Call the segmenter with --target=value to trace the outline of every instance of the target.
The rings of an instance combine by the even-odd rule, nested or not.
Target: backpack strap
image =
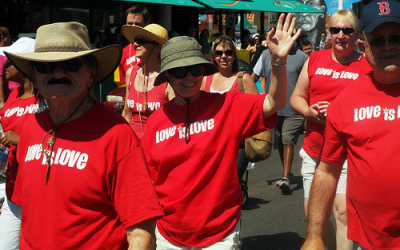
[[[238,80],[238,84],[240,91],[240,92],[244,93],[245,92],[244,89],[243,80],[243,76],[244,72],[243,71],[239,71],[237,74]]]

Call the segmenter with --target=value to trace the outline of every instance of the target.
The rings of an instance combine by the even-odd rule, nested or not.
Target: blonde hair
[[[334,25],[340,21],[340,19],[343,19],[349,22],[350,22],[351,27],[358,31],[359,27],[359,22],[353,11],[349,9],[345,10],[340,10],[335,12],[330,18],[328,23],[328,27],[335,27],[332,25]]]

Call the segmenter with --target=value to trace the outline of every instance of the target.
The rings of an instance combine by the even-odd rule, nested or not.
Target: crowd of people
[[[182,36],[150,22],[150,14],[146,8],[136,5],[126,11],[126,24],[119,30],[129,44],[100,43],[97,38],[91,40],[86,26],[77,22],[63,22],[44,25],[37,30],[36,39],[21,38],[11,44],[7,28],[0,27],[0,63],[1,143],[10,149],[6,172],[6,198],[0,214],[0,249],[240,249],[240,223],[242,200],[241,181],[249,163],[243,140],[266,130],[273,130],[274,148],[278,149],[284,172],[276,184],[284,196],[291,193],[290,184],[294,182],[291,170],[299,135],[305,130],[304,144],[301,150],[305,216],[307,220],[307,236],[302,249],[400,249],[400,203],[395,199],[399,186],[389,179],[400,177],[396,167],[397,159],[395,151],[400,140],[395,128],[399,121],[400,67],[400,2],[396,0],[375,0],[365,6],[360,25],[352,10],[339,10],[330,17],[327,33],[323,32],[317,49],[308,41],[291,14],[281,14],[276,26],[263,35],[243,35],[249,44],[240,44],[252,54],[253,72],[240,72],[237,45],[231,34],[210,36],[208,29]],[[122,115],[98,102],[93,95],[94,87],[113,74],[116,80],[126,85],[126,98]],[[333,211],[336,228],[329,218]],[[260,80],[260,91],[255,85]]]

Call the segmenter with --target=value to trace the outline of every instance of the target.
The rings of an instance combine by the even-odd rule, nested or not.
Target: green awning
[[[324,12],[317,9],[309,6],[297,1],[293,0],[196,0],[202,3],[207,7],[215,9],[226,9],[235,10],[254,11],[277,12],[298,12],[309,13]]]
[[[203,8],[205,7],[193,1],[189,0],[117,0],[120,1],[125,1],[134,2],[147,3],[158,4],[177,5],[181,6],[196,7]]]

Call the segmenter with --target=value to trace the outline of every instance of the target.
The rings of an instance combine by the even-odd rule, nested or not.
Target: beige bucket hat
[[[127,40],[134,44],[135,37],[138,36],[142,36],[150,39],[162,45],[169,40],[168,34],[168,31],[163,27],[157,24],[149,24],[143,28],[139,26],[125,25],[122,27],[122,31]]]
[[[16,66],[19,71],[29,77],[31,76],[30,67],[30,62],[59,62],[77,58],[90,54],[97,59],[97,72],[93,82],[96,84],[104,80],[115,71],[120,61],[122,53],[122,48],[118,45],[112,45],[99,49],[91,49],[91,47],[87,27],[81,23],[75,22],[61,22],[41,26],[38,28],[36,38],[35,49],[33,53],[14,53],[4,52],[11,62]]]

